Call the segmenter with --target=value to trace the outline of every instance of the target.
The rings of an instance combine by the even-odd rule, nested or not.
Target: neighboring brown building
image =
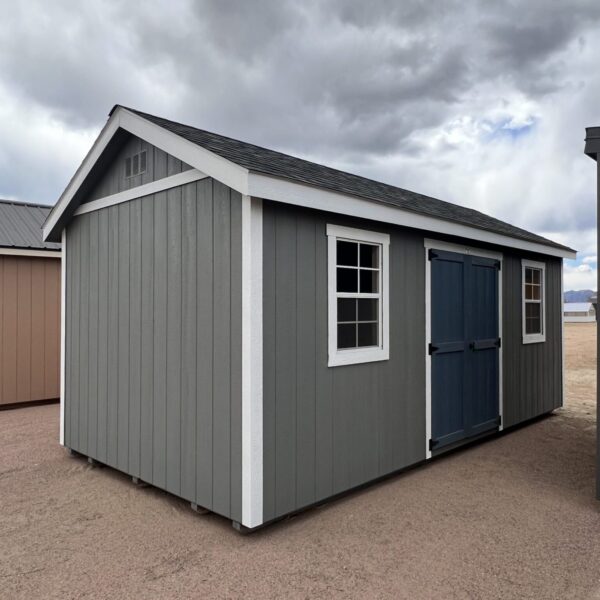
[[[60,290],[61,259],[60,244],[43,242],[41,227],[51,207],[0,200],[0,408],[23,403],[58,399],[60,395]]]

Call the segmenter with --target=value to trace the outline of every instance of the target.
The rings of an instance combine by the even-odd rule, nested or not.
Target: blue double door
[[[428,257],[431,263],[431,341],[429,348],[431,359],[431,438],[428,443],[432,451],[496,429],[500,425],[499,408],[499,351],[501,342],[499,328],[499,304],[498,293],[500,262],[489,258],[431,249]]]

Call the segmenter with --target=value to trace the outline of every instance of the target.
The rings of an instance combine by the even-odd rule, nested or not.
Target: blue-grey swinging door
[[[496,428],[500,425],[499,410],[499,350],[501,342],[499,328],[499,298],[498,294],[500,262],[494,259],[430,248],[428,257],[431,263],[430,281],[431,339],[429,350],[431,357],[431,429],[430,450],[435,450]]]

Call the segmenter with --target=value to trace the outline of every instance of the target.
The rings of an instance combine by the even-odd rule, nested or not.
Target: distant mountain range
[[[596,292],[592,290],[573,290],[569,291],[564,291],[564,302],[568,303],[585,302],[589,302],[592,296],[596,296]]]

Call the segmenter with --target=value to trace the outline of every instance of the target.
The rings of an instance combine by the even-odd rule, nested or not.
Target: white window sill
[[[367,363],[388,360],[389,360],[389,350],[380,348],[366,348],[364,349],[360,349],[338,350],[333,356],[329,355],[328,367],[340,366]]]
[[[536,335],[532,335],[524,336],[523,339],[523,344],[542,343],[546,341],[545,336],[544,334],[538,334]]]

